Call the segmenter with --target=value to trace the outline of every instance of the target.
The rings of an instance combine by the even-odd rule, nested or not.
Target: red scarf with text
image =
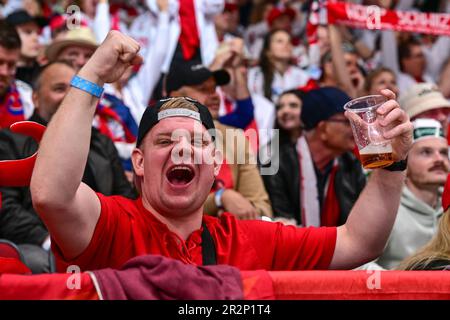
[[[444,13],[430,13],[411,11],[388,10],[377,6],[366,6],[343,2],[333,2],[329,1],[327,5],[328,15],[328,23],[333,24],[342,24],[354,28],[359,28],[373,30],[391,30],[398,31],[450,36],[450,14]]]

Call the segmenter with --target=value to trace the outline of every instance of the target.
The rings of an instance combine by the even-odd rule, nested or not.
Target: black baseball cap
[[[156,104],[147,108],[146,109],[142,117],[139,125],[138,134],[136,145],[138,148],[145,136],[151,129],[154,126],[159,122],[161,118],[165,118],[173,116],[183,116],[193,118],[201,122],[207,130],[211,129],[215,129],[214,122],[212,116],[207,107],[203,105],[196,100],[188,97],[179,97],[175,98],[167,98],[159,100]],[[185,99],[189,102],[193,104],[197,107],[199,111],[197,112],[186,109],[167,109],[160,112],[160,109],[164,104],[173,99]]]
[[[345,112],[343,106],[352,99],[343,91],[335,87],[323,87],[321,88],[315,89],[308,92],[304,95],[302,102],[303,102],[301,114],[301,119],[306,130],[314,129],[320,121],[326,120],[336,114]]]
[[[230,76],[228,72],[224,69],[213,71],[211,71],[198,61],[192,60],[194,61],[181,62],[177,62],[172,65],[166,79],[166,91],[168,96],[172,91],[174,91],[184,86],[190,86],[197,85],[201,84],[211,77],[214,77],[217,86],[227,85],[230,81]]]
[[[35,22],[39,27],[43,27],[47,25],[49,22],[49,20],[43,17],[34,17],[30,15],[29,15],[27,11],[21,9],[13,12],[6,17],[6,21],[10,24],[14,26],[16,26],[31,22]]]

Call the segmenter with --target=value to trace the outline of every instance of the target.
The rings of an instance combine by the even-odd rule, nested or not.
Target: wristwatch
[[[225,188],[218,189],[215,193],[214,197],[215,203],[218,209],[223,209],[222,197],[223,193],[225,190]]]
[[[407,157],[406,159],[395,162],[390,165],[386,167],[382,168],[383,169],[390,171],[402,171],[406,170],[407,166]]]

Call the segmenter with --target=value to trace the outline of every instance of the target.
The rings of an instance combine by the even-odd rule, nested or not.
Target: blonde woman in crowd
[[[444,210],[445,210],[440,220],[437,233],[432,240],[415,254],[403,261],[399,268],[400,270],[450,270],[450,180],[449,176],[446,183],[442,201]]]

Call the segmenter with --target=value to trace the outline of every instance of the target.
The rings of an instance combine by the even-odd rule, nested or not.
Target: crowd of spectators
[[[135,200],[142,191],[132,160],[139,134],[139,124],[146,110],[164,97],[191,97],[207,107],[217,129],[223,137],[224,160],[204,205],[204,214],[220,217],[226,211],[240,220],[267,220],[297,227],[338,227],[343,226],[371,177],[371,172],[362,168],[350,124],[344,113],[343,105],[354,98],[381,93],[382,89],[389,89],[414,124],[414,138],[408,161],[397,218],[383,253],[374,261],[364,264],[361,268],[390,270],[400,268],[401,263],[450,226],[438,220],[449,221],[441,206],[441,193],[450,169],[447,138],[450,108],[450,36],[385,30],[358,29],[326,22],[325,7],[320,9],[313,42],[308,34],[316,5],[324,6],[324,1],[298,0],[14,0],[0,0],[0,156],[0,160],[22,159],[35,152],[39,146],[33,140],[11,132],[8,127],[16,121],[29,120],[48,125],[71,87],[71,79],[83,68],[111,30],[116,30],[138,41],[142,62],[129,68],[115,82],[104,84],[104,93],[96,105],[92,123],[90,145],[82,181],[93,190],[104,195],[121,195]],[[1,187],[0,237],[16,244],[22,252],[26,263],[34,273],[50,272],[53,263],[52,236],[33,206],[32,196],[29,187],[13,188]],[[450,13],[450,5],[447,1],[393,0],[357,0],[348,2],[391,10]],[[276,171],[270,174],[263,173],[265,167],[275,165]],[[450,264],[450,251],[439,257]]]

